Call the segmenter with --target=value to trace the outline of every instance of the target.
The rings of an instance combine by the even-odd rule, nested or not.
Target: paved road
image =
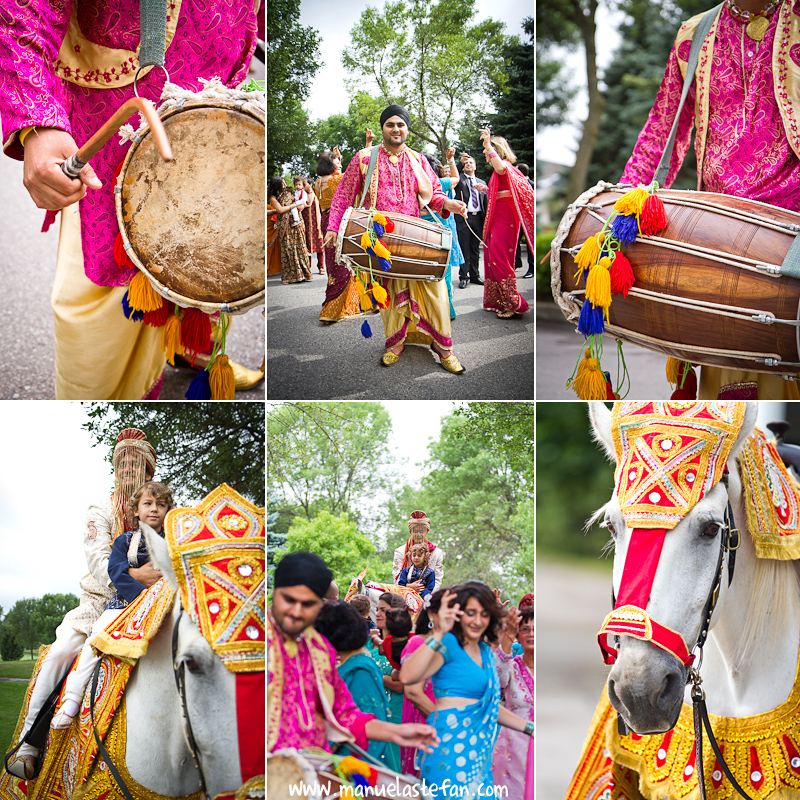
[[[457,317],[453,322],[454,351],[467,371],[459,377],[446,372],[427,348],[408,346],[398,363],[390,368],[381,368],[379,362],[384,350],[382,325],[378,315],[368,317],[374,337],[365,340],[360,333],[361,317],[326,326],[318,320],[326,283],[326,276],[318,274],[312,259],[313,281],[299,284],[282,285],[279,276],[270,276],[267,281],[268,311],[268,352],[267,371],[270,399],[470,399],[521,400],[533,399],[534,361],[534,315],[504,320],[482,310],[482,287],[470,284],[461,291],[455,283],[454,304]],[[520,293],[533,305],[535,292],[533,280],[521,280],[522,271],[518,273]]]
[[[583,357],[582,336],[575,331],[575,327],[565,319],[553,302],[537,304],[536,387],[536,398],[540,400],[576,400],[578,396],[570,389],[565,388],[579,358]],[[668,399],[673,390],[665,378],[666,356],[627,343],[623,344],[623,353],[630,377],[631,386],[627,400]],[[602,368],[611,373],[612,383],[616,386],[617,364],[617,351],[616,340],[606,336]]]
[[[610,606],[611,563],[595,568],[578,567],[539,558],[536,576],[537,625],[536,796],[539,800],[563,800],[577,763],[592,717],[609,668],[603,665],[595,634]]]
[[[40,233],[44,212],[36,208],[22,184],[22,163],[0,155],[0,278],[3,290],[0,320],[0,399],[54,399],[53,365],[54,361],[52,319],[50,304],[58,239],[58,224],[53,225],[47,234]],[[264,319],[262,306],[234,319],[228,338],[227,352],[231,358],[253,369],[259,368],[264,357]],[[182,399],[194,374],[167,366],[162,399]],[[264,384],[254,390],[237,394],[236,400],[264,400]]]

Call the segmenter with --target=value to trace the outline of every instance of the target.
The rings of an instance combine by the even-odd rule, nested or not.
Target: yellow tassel
[[[391,257],[391,253],[378,239],[373,246],[373,248],[377,256],[385,258],[390,261]]]
[[[373,296],[378,304],[382,306],[386,303],[387,299],[387,293],[385,289],[380,284],[374,283],[372,289]]]
[[[582,272],[587,269],[591,268],[597,261],[601,252],[600,248],[604,236],[600,233],[599,235],[591,237],[585,241],[578,252],[575,257],[575,262],[578,267],[573,280],[578,281]]]
[[[362,236],[360,241],[361,247],[365,250],[372,246],[372,241],[370,237],[368,232],[365,232]]]
[[[601,371],[599,361],[591,357],[591,350],[587,349],[584,357],[579,365],[574,379],[569,385],[576,393],[581,400],[606,400],[607,390],[605,377]]]
[[[385,216],[380,213],[377,213],[373,216],[373,220],[379,224],[385,227],[386,225],[386,220]]]
[[[357,278],[355,283],[360,299],[360,307],[362,311],[368,311],[372,309],[373,305],[367,296],[365,288],[361,280]]]
[[[175,354],[184,355],[185,349],[181,343],[180,328],[180,319],[177,315],[173,314],[167,321],[162,330],[161,348],[165,353],[169,361],[174,362]]]
[[[667,360],[666,365],[666,377],[668,381],[673,387],[676,386],[680,378],[679,366],[683,362],[670,356]]]
[[[641,213],[645,202],[649,194],[643,187],[638,187],[630,191],[625,194],[617,200],[614,206],[614,210],[618,213],[624,215],[629,215],[634,214],[638,217]]]
[[[596,265],[592,267],[587,278],[586,285],[586,297],[596,308],[601,307],[606,311],[609,307],[611,303],[610,276],[610,271],[611,262],[608,257],[602,257]]]
[[[132,309],[146,312],[151,311],[155,311],[161,308],[163,302],[161,297],[153,288],[150,282],[142,271],[137,271],[132,279],[128,289],[128,301]]]
[[[235,392],[235,379],[233,371],[228,358],[226,355],[217,355],[209,371],[209,384],[211,389],[212,399],[219,400],[233,400]]]

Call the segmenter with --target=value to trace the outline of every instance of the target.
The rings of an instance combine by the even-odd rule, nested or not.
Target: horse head
[[[165,522],[166,539],[144,525],[150,559],[178,595],[172,614],[172,667],[177,677],[168,691],[179,694],[184,720],[184,737],[204,782],[208,800],[250,796],[242,786],[264,786],[264,645],[264,513],[224,484],[209,494],[197,508],[173,508]]]
[[[669,731],[675,724],[681,711],[695,644],[705,639],[708,619],[713,627],[728,591],[727,566],[736,543],[724,544],[734,519],[728,519],[729,501],[737,509],[742,491],[734,458],[754,429],[756,414],[754,402],[732,408],[723,404],[676,404],[666,413],[687,414],[685,419],[661,421],[658,407],[650,416],[646,407],[660,404],[626,404],[632,415],[614,416],[602,402],[590,405],[590,418],[595,438],[616,466],[614,496],[595,515],[609,531],[614,547],[613,586],[614,610],[606,619],[598,637],[607,663],[613,663],[607,682],[609,700],[630,729],[640,735]],[[718,614],[712,618],[715,599]],[[634,417],[641,411],[641,422]]]

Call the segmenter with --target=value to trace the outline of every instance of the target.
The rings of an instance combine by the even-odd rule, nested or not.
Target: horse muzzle
[[[609,674],[607,685],[609,700],[631,730],[640,735],[663,733],[673,728],[679,717],[683,702],[688,669],[666,651],[660,649],[645,641],[624,637],[618,656]]]

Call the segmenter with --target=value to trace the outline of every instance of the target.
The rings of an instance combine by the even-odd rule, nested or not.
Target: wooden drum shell
[[[227,100],[214,102],[199,99],[162,113],[162,120],[174,153],[174,161],[167,163],[160,159],[149,129],[131,147],[123,163],[115,191],[117,218],[127,253],[137,268],[144,272],[158,293],[180,306],[198,308],[207,313],[242,313],[264,302],[265,280],[265,147],[263,110],[252,104]]]
[[[627,297],[613,295],[606,330],[615,337],[679,359],[712,366],[791,375],[800,374],[800,348],[797,325],[774,322],[768,325],[751,319],[752,315],[771,315],[776,319],[796,321],[800,318],[800,280],[761,271],[753,267],[720,263],[716,258],[738,257],[779,267],[796,236],[789,227],[778,231],[766,225],[800,226],[800,215],[763,203],[706,192],[662,190],[657,193],[666,207],[668,226],[658,237],[640,237],[623,250],[633,266],[635,282]],[[586,282],[574,278],[577,267],[568,249],[578,247],[589,237],[600,232],[603,223],[582,207],[572,221],[568,212],[559,227],[551,249],[552,286],[554,297],[568,320],[578,323]],[[574,205],[592,204],[594,213],[605,221],[624,190],[600,183],[580,197]],[[756,220],[729,217],[726,212],[743,213],[760,218]],[[678,249],[663,248],[660,243],[684,245]],[[782,365],[765,363],[765,359],[787,362]],[[696,202],[700,207],[683,204]]]
[[[371,258],[373,275],[391,279],[407,279],[429,281],[440,281],[444,277],[452,245],[452,234],[450,229],[420,218],[397,213],[380,212],[395,223],[395,230],[391,233],[386,233],[381,239],[391,254],[392,269],[386,271],[382,270],[376,258]],[[361,246],[360,240],[367,227],[369,215],[369,209],[350,207],[345,212],[341,221],[337,240],[336,263],[352,262],[364,269],[370,269],[370,257]]]

